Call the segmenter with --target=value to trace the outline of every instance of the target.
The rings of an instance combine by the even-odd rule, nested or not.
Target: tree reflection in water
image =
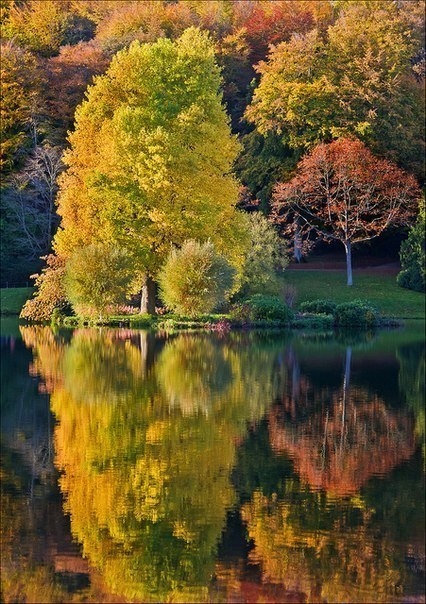
[[[287,589],[302,592],[309,602],[398,602],[405,592],[404,585],[408,582],[407,559],[415,560],[419,571],[418,590],[424,575],[424,542],[418,531],[425,522],[420,518],[425,509],[412,510],[404,516],[403,524],[407,539],[405,550],[398,547],[401,525],[399,504],[406,498],[406,489],[415,491],[418,501],[422,501],[423,484],[402,470],[394,471],[402,488],[392,493],[392,498],[381,500],[393,483],[387,479],[395,468],[413,456],[416,448],[413,416],[403,407],[392,409],[373,391],[351,382],[352,349],[347,347],[343,364],[344,368],[340,387],[324,386],[324,378],[318,386],[302,371],[295,351],[289,346],[286,356],[288,375],[287,387],[280,400],[268,412],[268,427],[271,447],[275,453],[288,455],[293,462],[297,477],[288,477],[275,493],[266,494],[263,488],[255,489],[250,501],[242,505],[242,515],[254,544],[250,557],[252,563],[262,568],[262,577],[265,582],[283,584]],[[381,494],[371,497],[370,485],[373,477],[381,478]],[[377,524],[379,506],[382,506],[380,530]],[[325,358],[322,369],[325,375],[330,369]],[[411,395],[418,401],[421,396],[421,388]]]
[[[270,436],[273,449],[277,452],[285,452],[293,458],[297,473],[314,489],[324,489],[330,494],[338,496],[354,495],[374,475],[384,476],[396,466],[412,456],[415,449],[413,419],[405,411],[389,409],[381,398],[366,388],[351,384],[351,370],[352,348],[347,346],[341,387],[337,389],[317,387],[305,376],[301,377],[297,359],[294,354],[288,354],[289,374],[289,387],[281,403],[274,406],[269,413]],[[306,405],[311,400],[315,400],[315,411],[306,414]],[[288,409],[292,420],[287,422]]]
[[[350,376],[356,351],[349,347],[338,356],[343,366],[339,382],[321,351],[314,360],[319,367],[320,380],[300,362],[300,350],[281,336],[272,337],[243,333],[226,336],[184,334],[159,338],[151,334],[129,330],[76,330],[71,338],[44,328],[22,328],[23,338],[34,351],[31,373],[42,376],[57,422],[55,427],[56,463],[73,534],[91,565],[101,572],[110,592],[130,601],[222,601],[286,602],[395,601],[407,587],[415,591],[403,556],[420,563],[421,543],[415,535],[421,521],[418,509],[406,512],[411,504],[400,495],[408,491],[421,500],[418,475],[400,473],[397,466],[414,455],[415,445],[413,414],[403,406],[390,406],[383,395]],[[248,546],[235,560],[222,558],[220,544],[231,509],[244,521],[239,533]],[[400,387],[410,406],[420,417],[419,393],[408,376],[414,373],[405,353],[401,356]],[[404,546],[397,546],[403,518]],[[391,487],[397,490],[388,500],[382,493]],[[382,477],[377,491],[373,477]]]
[[[235,503],[235,491],[230,480],[237,444],[243,436],[247,424],[264,415],[272,386],[254,389],[249,378],[242,382],[241,375],[251,376],[248,366],[261,367],[272,380],[274,351],[262,350],[240,355],[216,338],[183,336],[163,343],[155,365],[146,368],[150,345],[145,339],[142,346],[132,333],[109,330],[77,330],[69,345],[63,347],[61,359],[55,357],[55,367],[62,367],[62,375],[53,377],[46,349],[46,340],[56,350],[54,339],[49,332],[39,332],[35,364],[42,375],[48,375],[52,409],[58,421],[55,429],[56,465],[62,474],[60,481],[73,533],[83,545],[83,552],[94,566],[101,569],[114,592],[135,600],[159,599],[205,600],[209,583],[214,571],[218,543],[225,525],[226,513]]]

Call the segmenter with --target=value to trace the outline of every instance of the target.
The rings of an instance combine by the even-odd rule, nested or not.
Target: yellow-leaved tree
[[[176,41],[161,39],[151,44],[132,43],[130,47],[117,53],[105,75],[98,77],[87,93],[87,98],[77,109],[75,131],[69,136],[70,148],[64,157],[68,168],[62,177],[58,201],[61,224],[54,241],[55,253],[66,260],[79,249],[99,241],[125,249],[133,261],[134,277],[142,288],[141,312],[154,312],[155,282],[158,271],[173,246],[179,247],[188,238],[204,241],[210,239],[218,250],[237,268],[242,264],[247,238],[246,220],[235,208],[238,195],[238,184],[230,170],[239,148],[236,138],[232,136],[219,90],[221,81],[219,68],[215,64],[213,45],[207,33],[191,27]]]

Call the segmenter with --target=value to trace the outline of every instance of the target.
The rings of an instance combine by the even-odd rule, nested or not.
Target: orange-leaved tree
[[[279,183],[275,188],[273,196],[272,219],[282,226],[283,230],[297,235],[296,239],[303,240],[313,233],[326,240],[336,240],[341,242],[345,248],[347,267],[347,285],[352,285],[352,245],[375,238],[391,225],[407,225],[416,213],[421,193],[415,178],[397,167],[394,163],[374,156],[363,143],[356,139],[342,138],[327,144],[319,144],[299,162],[296,174],[288,183]]]

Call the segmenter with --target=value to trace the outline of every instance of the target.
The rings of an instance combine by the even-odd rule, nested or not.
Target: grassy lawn
[[[285,285],[293,285],[297,290],[296,307],[303,301],[318,299],[332,299],[338,303],[359,299],[368,300],[385,316],[406,319],[425,318],[425,298],[424,294],[401,288],[397,285],[394,275],[378,274],[366,274],[354,272],[354,284],[351,288],[346,286],[346,275],[344,271],[318,270],[287,270],[283,279]]]
[[[382,274],[367,274],[355,271],[354,276],[354,285],[350,287],[345,286],[345,272],[329,270],[287,270],[283,279],[284,285],[293,285],[296,289],[296,308],[302,301],[317,299],[332,299],[338,303],[358,299],[369,300],[384,316],[406,319],[425,319],[425,295],[398,287],[394,275]],[[1,315],[18,315],[25,301],[32,296],[34,288],[9,288],[0,290],[1,296]]]
[[[2,288],[0,291],[0,299],[1,315],[18,315],[27,299],[29,299],[34,291],[34,287],[28,287],[26,288]]]

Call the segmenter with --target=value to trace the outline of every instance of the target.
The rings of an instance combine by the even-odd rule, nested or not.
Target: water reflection
[[[422,602],[424,487],[417,444],[424,428],[420,363],[425,350],[418,344],[389,345],[389,341],[368,344],[368,352],[356,343],[314,342],[282,335],[232,333],[227,336],[183,334],[170,337],[129,330],[80,330],[54,334],[50,328],[22,327],[22,338],[33,354],[27,377],[39,376],[41,392],[48,392],[54,419],[55,466],[72,534],[88,563],[89,584],[80,583],[48,601],[71,601],[73,592],[80,601],[93,601],[95,584],[100,601],[265,602],[396,602],[409,595]],[[367,352],[379,367],[381,357],[399,391],[389,398],[386,384],[370,379],[364,365]],[[6,486],[7,508],[17,504],[22,489]],[[9,453],[16,427],[12,421],[7,428]],[[19,562],[13,562],[13,572],[19,574]],[[10,588],[4,601],[13,601]],[[16,514],[25,523],[22,510]]]
[[[413,420],[405,411],[389,409],[384,401],[375,392],[351,382],[352,356],[352,347],[348,346],[345,352],[341,383],[333,387],[331,380],[325,385],[318,386],[307,376],[302,374],[296,354],[290,347],[287,356],[289,383],[284,398],[269,411],[270,436],[273,449],[290,455],[294,461],[296,472],[314,489],[324,489],[330,494],[340,496],[353,495],[374,475],[384,476],[400,463],[409,459],[414,454],[415,444]],[[326,376],[329,369],[327,358],[322,367],[317,360],[316,370]]]

